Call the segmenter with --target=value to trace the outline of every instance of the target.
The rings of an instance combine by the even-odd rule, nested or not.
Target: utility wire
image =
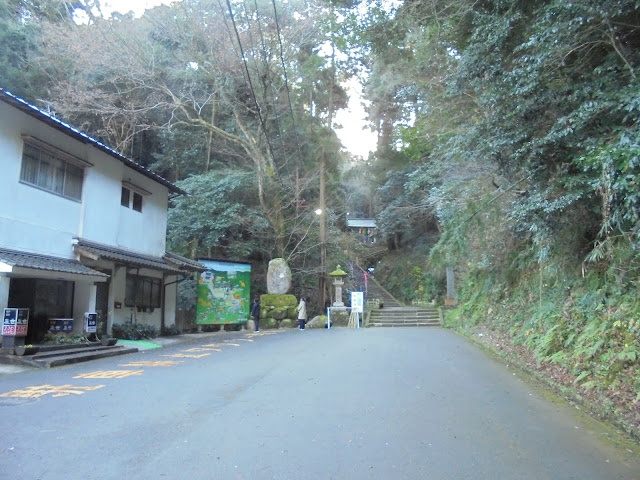
[[[220,8],[220,12],[222,13],[223,20],[226,28],[235,54],[238,55],[238,52],[237,52],[235,43],[233,41],[233,36],[229,27],[227,20],[226,15],[224,15],[224,7],[221,2],[221,0],[217,0]]]
[[[264,93],[264,100],[268,106],[267,87],[265,82],[266,76],[269,71],[268,55],[263,30],[261,25],[259,8],[257,0],[254,0],[256,19],[260,38],[263,57],[262,61],[265,74],[262,78],[262,85]],[[278,138],[280,139],[280,144],[282,149],[284,161],[283,165],[277,169],[279,170],[287,165],[286,149],[277,111],[274,107],[274,120]],[[255,61],[257,74],[260,74],[260,70],[258,67],[258,60]],[[253,37],[250,33],[250,39],[253,48]],[[248,11],[245,3],[245,11]]]
[[[230,0],[226,0],[227,5],[233,26],[245,69],[250,90],[259,118],[262,132],[264,133],[272,159],[275,161],[275,155],[267,131],[265,121],[262,115],[262,110],[259,105],[248,67],[248,63],[237,28]],[[291,100],[286,65],[284,61],[283,48],[280,28],[275,1],[273,1],[274,12],[278,39],[280,50],[281,63],[283,68],[289,111],[292,118],[292,123],[298,155],[298,159],[297,164],[300,165],[302,157],[300,143]],[[256,14],[258,17],[258,26],[264,51],[264,39],[260,23],[257,1],[253,0],[256,4]],[[275,122],[282,142],[284,141],[278,120],[276,115]],[[229,32],[230,37],[232,36],[225,19],[225,24]]]
[[[262,131],[265,136],[269,151],[274,162],[275,162],[275,157],[272,146],[267,133],[265,122],[262,115],[260,106],[259,106],[249,71],[248,64],[237,28],[230,0],[226,0],[233,27],[235,32],[247,78],[253,100],[256,107]]]
[[[293,110],[290,96],[290,92],[288,84],[288,79],[286,67],[283,54],[283,48],[281,36],[281,31],[279,23],[277,10],[275,0],[272,0],[274,11],[274,18],[276,23],[278,40],[280,48],[280,55],[282,66],[284,73],[285,84],[290,114],[292,119],[292,125],[294,132],[295,138],[298,154],[298,165],[300,165],[302,157],[299,139]]]

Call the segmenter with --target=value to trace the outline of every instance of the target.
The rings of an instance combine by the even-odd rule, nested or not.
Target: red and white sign
[[[29,309],[25,308],[5,308],[3,316],[2,333],[3,336],[13,336],[22,337],[27,335],[29,314]]]

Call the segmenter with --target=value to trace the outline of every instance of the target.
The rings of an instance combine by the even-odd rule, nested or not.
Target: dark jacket
[[[255,317],[253,318],[255,319],[259,319],[260,315],[260,304],[259,302],[255,302],[252,306],[251,311],[251,316]]]

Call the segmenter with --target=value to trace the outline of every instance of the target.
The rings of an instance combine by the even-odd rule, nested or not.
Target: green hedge
[[[132,340],[152,339],[158,336],[158,330],[153,326],[141,324],[126,323],[124,324],[114,324],[112,330],[113,336],[119,339]]]

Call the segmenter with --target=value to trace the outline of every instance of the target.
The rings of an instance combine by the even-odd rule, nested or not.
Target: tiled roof
[[[376,223],[375,219],[359,218],[347,219],[347,226],[355,228],[376,228]]]
[[[183,269],[177,267],[168,263],[161,257],[156,257],[142,254],[129,250],[117,248],[110,246],[79,238],[75,238],[74,251],[89,258],[97,260],[107,260],[128,265],[153,269],[178,274],[183,273]]]
[[[5,263],[13,267],[17,267],[74,274],[104,277],[108,277],[108,275],[90,268],[73,259],[56,257],[17,251],[6,249],[0,249],[0,262]]]
[[[184,270],[193,271],[203,271],[207,269],[207,267],[196,261],[170,252],[166,252],[164,256],[165,261],[172,263]]]
[[[51,115],[30,104],[21,98],[14,95],[4,89],[0,88],[0,100],[33,117],[71,137],[83,143],[88,143],[120,161],[132,169],[165,186],[171,191],[178,194],[187,195],[187,192],[167,180],[141,165],[126,157],[104,144]]]

